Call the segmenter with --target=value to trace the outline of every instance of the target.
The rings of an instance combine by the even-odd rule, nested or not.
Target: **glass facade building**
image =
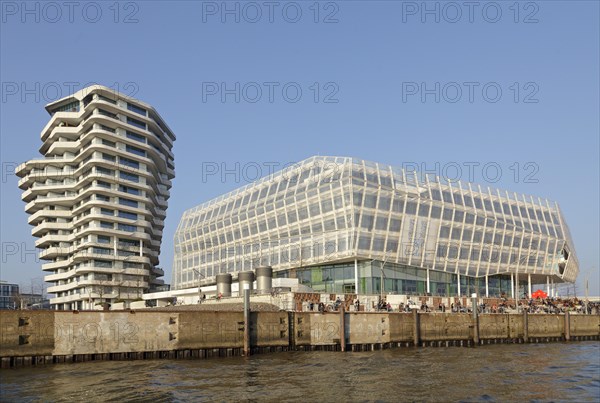
[[[210,279],[221,273],[235,273],[272,265],[276,276],[298,278],[301,283],[321,292],[396,293],[400,294],[467,295],[474,292],[489,296],[530,292],[531,284],[551,284],[575,281],[579,268],[571,237],[563,216],[557,204],[541,198],[481,187],[470,183],[451,182],[390,166],[347,157],[312,157],[283,170],[188,210],[183,215],[175,236],[175,252],[172,283],[175,290],[197,286],[199,277]]]

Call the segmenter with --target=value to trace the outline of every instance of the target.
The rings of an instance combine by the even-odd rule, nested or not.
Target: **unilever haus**
[[[200,278],[209,284],[220,273],[232,273],[235,279],[238,272],[252,270],[261,266],[272,266],[275,277],[294,278],[317,292],[373,294],[386,293],[452,296],[476,293],[481,296],[520,296],[531,293],[532,285],[544,284],[552,291],[556,283],[575,281],[579,268],[571,236],[558,204],[541,198],[488,189],[468,183],[444,183],[390,166],[346,157],[312,157],[286,169],[193,208],[184,213],[175,236],[175,253],[172,284],[174,289],[196,288]]]

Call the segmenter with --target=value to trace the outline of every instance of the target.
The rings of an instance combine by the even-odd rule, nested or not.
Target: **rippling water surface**
[[[201,360],[159,360],[147,361],[93,362],[1,370],[0,401],[149,401],[156,402],[179,401],[290,401],[317,402],[358,401],[432,401],[436,402],[467,401],[503,402],[510,401],[545,401],[600,402],[600,342],[579,342],[523,345],[496,345],[473,348],[407,348],[368,352],[345,353],[335,352],[296,352],[259,355],[248,358],[238,357]]]

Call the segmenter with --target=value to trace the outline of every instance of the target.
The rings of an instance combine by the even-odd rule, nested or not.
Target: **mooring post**
[[[244,288],[243,292],[244,298],[244,348],[243,346],[244,352],[244,356],[250,356],[250,295],[249,284],[244,284]]]
[[[295,343],[296,331],[296,327],[295,320],[296,322],[295,312],[293,311],[288,311],[288,323],[289,329],[288,333],[289,339],[289,347],[292,351],[296,349]]]
[[[477,294],[473,292],[472,296],[472,300],[473,320],[473,339],[474,345],[478,345],[479,343],[479,332],[478,313],[477,298]]]
[[[528,343],[528,316],[527,309],[524,309],[523,312],[523,341],[524,343]]]
[[[346,347],[345,332],[345,312],[343,304],[340,308],[340,329],[339,333],[340,339],[341,351],[344,352]]]
[[[419,314],[417,309],[412,309],[414,321],[413,338],[414,346],[416,347],[420,345],[420,327]]]
[[[565,341],[570,341],[570,315],[569,311],[566,311],[565,313],[564,320]]]

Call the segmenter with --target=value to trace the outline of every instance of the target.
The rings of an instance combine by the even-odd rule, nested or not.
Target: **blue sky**
[[[451,166],[476,163],[473,182],[559,201],[569,224],[581,265],[577,292],[582,295],[584,279],[589,278],[590,294],[600,295],[599,260],[599,2],[583,1],[493,2],[474,2],[471,10],[461,2],[344,1],[248,2],[154,1],[112,2],[77,2],[70,10],[67,2],[1,2],[0,34],[2,195],[1,206],[2,266],[0,278],[24,284],[43,274],[32,250],[34,244],[12,166],[37,155],[40,132],[49,119],[43,105],[91,82],[107,85],[154,105],[178,137],[174,148],[177,176],[172,190],[160,261],[170,282],[174,231],[184,210],[246,183],[256,175],[256,165],[266,174],[271,165],[281,166],[316,154],[352,156],[399,166],[414,164],[454,176]],[[239,162],[240,177],[207,174],[207,167],[234,170]],[[465,167],[460,178],[469,179]]]

